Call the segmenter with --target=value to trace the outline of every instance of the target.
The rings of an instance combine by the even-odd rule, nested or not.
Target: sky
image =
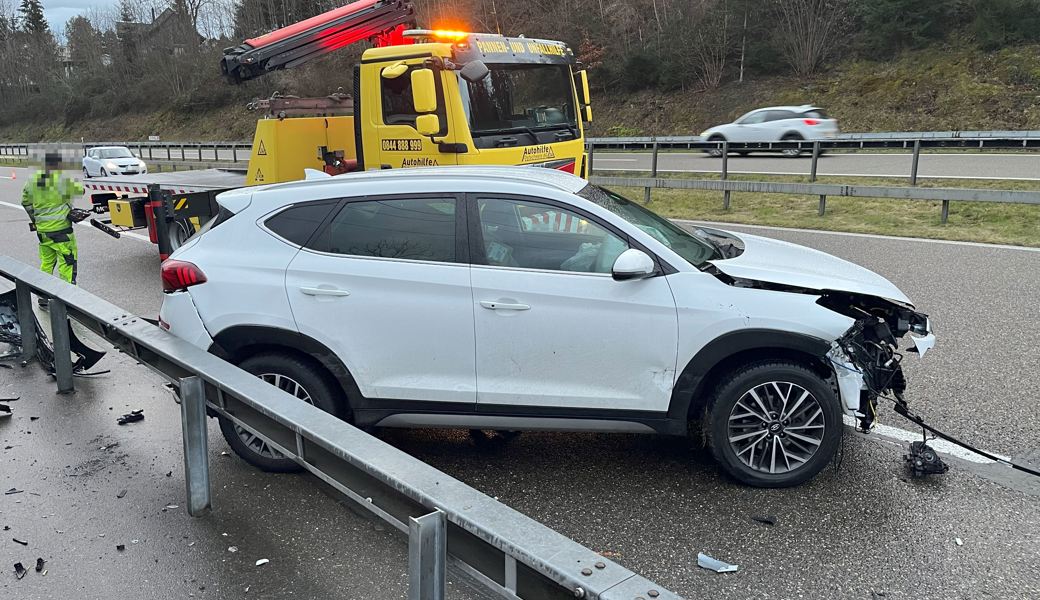
[[[52,31],[59,37],[63,36],[65,25],[70,18],[87,13],[91,9],[105,10],[118,5],[118,0],[42,0],[45,16]],[[10,0],[12,4],[18,5],[19,0]]]

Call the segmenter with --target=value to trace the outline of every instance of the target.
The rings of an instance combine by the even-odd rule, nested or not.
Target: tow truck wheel
[[[288,354],[266,353],[253,356],[239,363],[239,367],[301,400],[337,416],[343,416],[334,386],[320,369],[304,359]],[[220,418],[220,427],[224,438],[239,457],[262,470],[272,472],[296,472],[302,469],[296,462],[279,452],[258,436],[224,418]]]
[[[833,386],[811,370],[795,362],[774,360],[751,363],[732,372],[721,381],[709,403],[703,427],[715,458],[729,475],[746,485],[771,488],[795,486],[811,479],[827,465],[836,453],[843,430],[838,396]]]

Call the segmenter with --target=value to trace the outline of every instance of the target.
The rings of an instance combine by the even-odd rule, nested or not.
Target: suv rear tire
[[[237,364],[240,368],[329,413],[339,417],[344,416],[337,387],[332,383],[326,373],[305,359],[291,354],[273,353],[264,353],[249,357]],[[264,471],[287,473],[303,470],[298,464],[267,445],[264,441],[226,419],[221,417],[219,421],[222,434],[229,445],[240,458]]]
[[[789,148],[781,150],[782,155],[789,158],[797,158],[802,154],[802,150],[798,148]],[[801,135],[790,133],[782,137],[781,141],[791,142],[804,141],[804,139]]]
[[[702,427],[713,455],[725,472],[741,483],[757,487],[774,488],[796,486],[809,480],[821,471],[835,455],[844,430],[837,393],[832,384],[801,364],[784,360],[770,360],[751,363],[728,374],[719,384],[709,402]]]

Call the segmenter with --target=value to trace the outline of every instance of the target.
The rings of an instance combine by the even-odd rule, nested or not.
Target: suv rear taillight
[[[184,290],[194,285],[205,283],[207,279],[202,270],[192,263],[184,261],[168,259],[161,264],[161,276],[163,287],[163,291],[167,293]]]
[[[802,121],[807,125],[812,126],[814,126],[820,124],[820,120],[809,118],[807,118]]]

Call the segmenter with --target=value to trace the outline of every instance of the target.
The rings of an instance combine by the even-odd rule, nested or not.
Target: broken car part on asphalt
[[[143,409],[139,409],[123,415],[117,419],[117,425],[123,425],[144,420]]]
[[[698,553],[697,562],[698,566],[707,569],[720,573],[736,572],[739,570],[739,566],[726,563],[709,556],[703,553]]]

